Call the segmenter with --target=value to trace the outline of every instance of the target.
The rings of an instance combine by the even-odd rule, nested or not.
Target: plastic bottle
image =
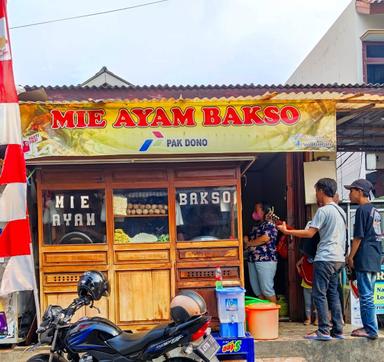
[[[215,285],[216,289],[220,290],[223,289],[223,281],[222,283],[223,278],[222,271],[220,267],[221,266],[217,266],[215,272]]]

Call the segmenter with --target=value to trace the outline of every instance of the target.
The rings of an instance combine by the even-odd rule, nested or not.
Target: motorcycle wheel
[[[26,361],[27,362],[48,362],[49,360],[50,355],[46,353],[41,353],[43,354],[40,354],[33,356]],[[67,360],[61,356],[55,354],[52,361],[55,362],[67,362]]]

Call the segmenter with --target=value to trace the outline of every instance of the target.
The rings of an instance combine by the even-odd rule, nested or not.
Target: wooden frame
[[[384,65],[384,57],[368,58],[367,55],[367,46],[374,45],[380,45],[384,46],[384,41],[364,41],[362,42],[363,62],[363,81],[368,84],[368,71],[367,66],[373,64]]]
[[[68,303],[76,293],[76,283],[79,276],[83,271],[92,268],[106,273],[112,286],[110,298],[102,302],[101,308],[104,315],[122,327],[137,330],[148,329],[158,322],[169,319],[169,301],[181,289],[190,288],[199,289],[208,300],[209,311],[213,316],[217,316],[214,294],[214,272],[217,265],[222,266],[225,284],[243,285],[244,277],[242,235],[241,179],[240,164],[232,162],[228,163],[209,163],[148,165],[60,166],[38,168],[37,177],[38,232],[40,272],[40,293],[42,310],[52,301],[59,304]],[[43,213],[42,196],[44,190],[77,190],[80,189],[105,189],[107,244],[81,245],[44,245],[43,228],[42,217]],[[176,227],[176,188],[211,187],[234,186],[237,194],[237,239],[202,242],[177,242]],[[144,189],[146,188],[165,188],[168,194],[168,203],[169,243],[114,244],[113,189]],[[86,314],[93,313],[86,309]]]

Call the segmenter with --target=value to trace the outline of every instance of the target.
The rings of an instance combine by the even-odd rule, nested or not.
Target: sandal
[[[364,327],[360,327],[362,328],[358,328],[352,331],[351,334],[351,335],[357,332],[361,331],[365,331]]]
[[[378,335],[370,335],[366,332],[364,328],[359,328],[361,329],[357,329],[353,331],[352,330],[351,336],[356,337],[364,337],[370,339],[377,339],[378,337]]]
[[[345,339],[345,336],[342,334],[331,333],[332,338],[341,340]]]
[[[305,339],[312,340],[327,341],[332,340],[332,337],[330,335],[321,333],[317,330],[304,336]]]

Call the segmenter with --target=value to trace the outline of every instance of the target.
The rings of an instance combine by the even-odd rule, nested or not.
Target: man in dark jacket
[[[381,228],[381,217],[379,213],[369,201],[369,196],[373,188],[372,184],[368,180],[362,179],[358,179],[351,184],[344,187],[350,191],[350,199],[352,203],[357,203],[359,206],[356,212],[352,245],[350,253],[347,260],[349,267],[355,269],[360,301],[360,309],[363,328],[356,329],[352,332],[352,336],[374,339],[378,338],[378,326],[374,301],[374,286],[376,279],[376,274],[381,271],[381,260],[382,254],[381,239],[382,235]]]

